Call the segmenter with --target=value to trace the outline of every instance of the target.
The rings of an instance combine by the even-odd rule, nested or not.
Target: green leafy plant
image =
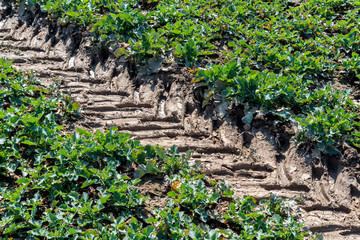
[[[61,0],[43,1],[32,1],[16,0],[13,4],[22,4],[31,11],[38,7],[51,16],[58,19],[59,24],[73,23],[83,30],[90,31],[93,47],[114,53],[116,57],[125,56],[133,63],[137,63],[139,72],[145,73],[159,70],[164,62],[169,63],[176,62],[192,69],[199,87],[205,88],[203,106],[212,102],[216,105],[227,106],[226,110],[241,106],[247,111],[244,116],[246,124],[250,124],[253,112],[260,111],[266,116],[276,117],[275,122],[288,121],[302,126],[301,131],[306,131],[314,106],[318,100],[308,96],[314,96],[323,88],[323,83],[336,78],[354,83],[359,77],[359,61],[357,53],[359,49],[359,23],[358,19],[359,5],[358,1],[332,0],[313,0],[302,2],[294,6],[292,1],[247,1],[235,0],[214,2],[210,0],[200,1],[144,1],[128,0],[106,1],[102,0],[82,1],[67,1]],[[319,146],[310,135],[299,131],[297,139],[300,144],[314,144]],[[326,132],[326,126],[333,124],[322,119],[318,126],[318,132]],[[345,141],[357,148],[358,136],[354,134]],[[336,148],[339,138],[334,135],[330,136],[328,144]],[[357,110],[346,108],[348,114],[352,115]],[[321,147],[322,152],[328,153],[327,148]],[[153,172],[142,167],[144,172]],[[352,127],[356,128],[354,119]]]
[[[45,89],[32,74],[23,73],[12,67],[9,61],[0,58],[0,193],[0,235],[5,238],[63,239],[67,238],[78,239],[215,239],[240,239],[244,236],[263,236],[266,231],[271,239],[301,239],[311,235],[301,229],[288,212],[282,211],[284,202],[274,201],[258,204],[252,201],[251,208],[240,208],[232,210],[241,200],[234,199],[234,193],[226,182],[209,181],[194,168],[189,166],[190,153],[180,155],[176,146],[166,149],[156,146],[142,146],[139,141],[130,139],[130,135],[118,133],[118,129],[113,128],[104,132],[97,131],[93,133],[80,129],[70,132],[60,124],[78,120],[80,110],[78,104],[72,101],[71,97],[62,95],[53,89]],[[152,211],[146,206],[150,196],[146,196],[141,188],[142,180],[146,177],[155,177],[163,180],[166,191],[163,195],[166,205],[163,209],[156,208]],[[257,215],[257,221],[248,222],[249,229],[242,229],[237,226],[239,216],[243,214]],[[224,215],[218,213],[217,208],[225,203],[230,203],[230,211]],[[264,212],[257,212],[258,207]]]

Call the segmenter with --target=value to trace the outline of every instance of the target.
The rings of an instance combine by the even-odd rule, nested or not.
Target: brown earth
[[[85,120],[81,124],[90,130],[104,129],[114,126],[118,127],[120,131],[129,133],[144,144],[157,144],[168,147],[176,144],[182,152],[194,150],[191,161],[201,163],[204,173],[215,179],[226,179],[231,185],[237,196],[252,195],[258,200],[266,198],[272,193],[282,197],[294,200],[294,213],[304,222],[311,231],[324,234],[324,239],[360,239],[360,192],[359,155],[355,149],[347,147],[343,156],[329,157],[311,149],[302,150],[289,140],[293,135],[294,129],[288,126],[275,127],[265,118],[261,116],[251,126],[245,126],[241,123],[242,109],[230,112],[223,111],[223,106],[215,104],[201,108],[201,89],[195,89],[191,82],[192,76],[185,68],[175,64],[165,67],[153,67],[140,71],[135,71],[134,66],[122,58],[118,59],[94,51],[81,33],[70,27],[59,28],[56,24],[39,15],[28,13],[20,16],[10,11],[4,2],[0,1],[0,57],[10,58],[19,69],[36,72],[44,84],[58,83],[63,92],[70,92],[73,98],[81,104],[84,110]],[[148,184],[155,184],[161,193],[161,183],[144,181]]]

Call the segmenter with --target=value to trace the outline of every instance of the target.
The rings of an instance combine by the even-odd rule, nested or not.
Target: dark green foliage
[[[11,66],[11,62],[0,58],[0,235],[6,239],[210,239],[286,239],[300,239],[312,237],[284,209],[282,200],[273,198],[257,204],[250,196],[243,200],[236,200],[230,187],[224,182],[207,181],[195,168],[190,167],[188,161],[190,153],[181,156],[175,146],[170,149],[166,149],[155,146],[142,146],[139,141],[131,139],[129,135],[118,133],[116,128],[101,132],[91,133],[80,128],[69,134],[61,124],[78,118],[80,112],[79,105],[68,97],[42,87],[33,75],[20,72]],[[139,189],[141,179],[144,175],[161,177],[167,189],[163,196],[166,205],[165,209],[154,209],[151,213],[146,206],[148,196],[144,196]],[[220,214],[217,210],[218,206],[231,202],[227,214]]]
[[[360,59],[358,55],[360,38],[358,16],[360,5],[358,1],[333,0],[314,0],[304,1],[298,4],[291,0],[262,1],[258,0],[245,1],[241,0],[214,1],[210,0],[161,0],[157,1],[129,0],[106,1],[102,0],[81,1],[73,0],[69,1],[59,0],[44,1],[16,0],[15,3],[25,4],[30,10],[37,6],[43,11],[58,19],[59,24],[74,23],[85,31],[89,31],[94,47],[107,48],[119,57],[125,55],[132,61],[136,61],[142,71],[148,67],[155,71],[165,62],[177,62],[198,70],[195,77],[198,84],[207,88],[204,97],[204,106],[211,100],[218,104],[227,101],[229,109],[239,105],[245,108],[246,112],[245,124],[251,123],[253,113],[259,111],[265,114],[276,116],[282,121],[289,121],[299,126],[297,138],[298,143],[310,146],[314,145],[324,152],[332,154],[339,151],[340,141],[343,136],[347,136],[345,141],[357,148],[360,141],[354,105],[349,99],[342,103],[336,103],[338,107],[346,109],[340,116],[353,131],[349,134],[349,128],[339,128],[336,134],[325,135],[326,129],[335,128],[334,121],[319,120],[315,131],[309,123],[314,114],[320,116],[336,110],[331,106],[314,97],[324,90],[324,82],[329,82],[336,78],[354,83],[359,80]],[[330,91],[323,93],[328,95],[331,102],[337,101]],[[344,98],[348,98],[347,93],[337,92]]]

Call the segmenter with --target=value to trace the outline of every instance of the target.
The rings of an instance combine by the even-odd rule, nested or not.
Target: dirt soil
[[[117,58],[93,51],[83,34],[69,26],[61,28],[41,15],[29,13],[21,15],[10,10],[4,1],[0,1],[0,57],[10,58],[19,69],[36,72],[44,84],[58,83],[63,92],[69,92],[80,103],[85,111],[85,121],[81,122],[82,126],[92,131],[106,129],[113,126],[119,127],[119,131],[129,133],[144,144],[157,144],[168,147],[176,144],[182,152],[194,150],[191,161],[201,163],[204,173],[216,179],[226,179],[232,186],[237,196],[252,195],[258,200],[268,198],[272,193],[282,197],[294,200],[295,212],[311,231],[324,234],[324,239],[360,239],[360,191],[359,156],[356,150],[348,147],[343,156],[328,157],[312,149],[299,149],[290,139],[294,130],[288,126],[275,127],[265,118],[259,115],[252,126],[242,126],[241,121],[242,114],[241,109],[227,113],[221,118],[221,106],[201,108],[201,89],[195,89],[191,82],[192,76],[185,68],[175,65],[139,72],[135,71],[134,66],[122,58]],[[158,189],[162,188],[161,183],[155,182]]]

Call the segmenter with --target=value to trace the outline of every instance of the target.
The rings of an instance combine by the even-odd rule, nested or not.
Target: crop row
[[[225,181],[213,181],[200,174],[196,167],[190,167],[188,160],[190,153],[181,156],[175,146],[167,150],[156,146],[142,146],[139,141],[130,139],[130,135],[117,133],[117,129],[113,128],[103,133],[99,131],[92,133],[82,129],[70,131],[72,124],[81,116],[78,103],[72,101],[71,97],[61,95],[55,88],[47,89],[42,86],[33,74],[29,74],[16,70],[9,61],[0,58],[0,235],[6,239],[166,239],[264,239],[302,239],[310,236],[290,214],[285,201],[275,197],[258,203],[250,196],[238,200]],[[159,193],[164,200],[164,207],[151,209],[147,203],[149,196],[139,190],[145,177],[159,179],[163,182],[164,191]]]
[[[14,3],[25,5],[30,10],[40,9],[47,13],[61,25],[74,24],[84,31],[88,31],[94,48],[100,48],[112,52],[119,57],[125,54],[129,60],[137,63],[139,71],[157,71],[161,65],[176,62],[190,67],[199,86],[205,87],[204,104],[210,101],[217,105],[223,105],[225,101],[230,110],[240,105],[245,111],[244,123],[248,125],[257,114],[274,117],[281,121],[289,121],[298,126],[296,138],[301,145],[315,146],[322,151],[331,154],[339,153],[340,143],[346,142],[356,147],[360,144],[357,107],[349,98],[350,91],[333,90],[331,84],[335,81],[346,82],[352,85],[359,80],[360,69],[359,42],[359,2],[354,0],[311,0],[298,3],[291,0],[279,0],[267,1],[253,0],[249,1],[237,0],[218,1],[208,0],[146,0],[121,0],[111,1],[103,0],[79,1],[52,0],[48,1],[18,0]]]

